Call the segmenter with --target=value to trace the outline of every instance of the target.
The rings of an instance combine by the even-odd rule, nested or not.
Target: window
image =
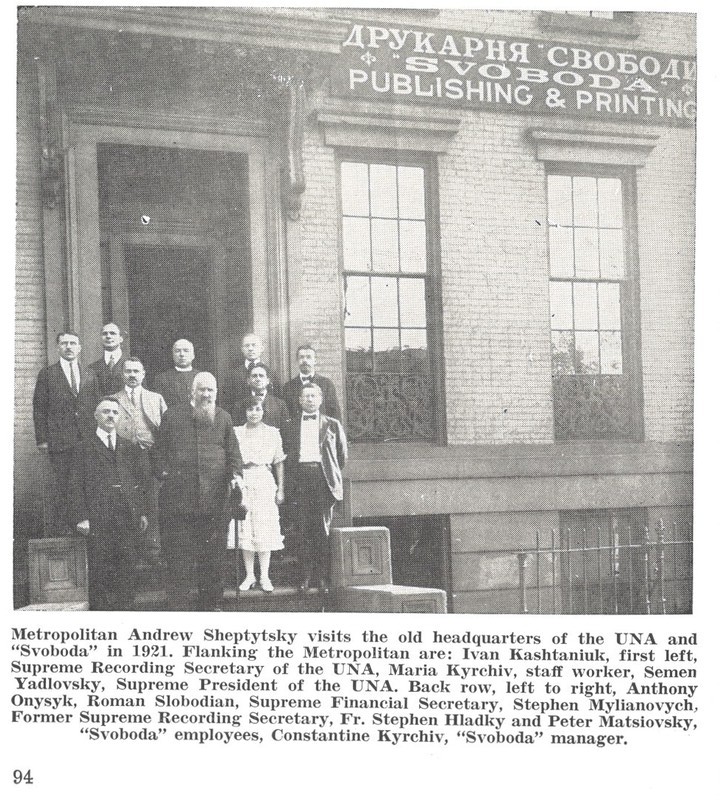
[[[344,160],[340,163],[341,179],[342,248],[345,279],[344,325],[347,381],[348,433],[353,441],[432,440],[436,438],[435,370],[431,369],[432,331],[428,324],[431,276],[429,268],[427,200],[428,169],[425,165],[367,162]]]
[[[556,439],[613,439],[636,438],[639,434],[634,332],[636,328],[631,277],[632,269],[627,256],[627,193],[622,177],[615,175],[589,175],[554,172],[547,175],[550,278],[551,343]]]

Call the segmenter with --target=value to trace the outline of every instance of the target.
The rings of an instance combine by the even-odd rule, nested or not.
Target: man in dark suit
[[[269,383],[268,366],[258,360],[249,370],[247,391],[242,400],[234,404],[232,413],[233,423],[237,425],[243,425],[246,421],[245,411],[247,404],[247,400],[251,397],[255,398],[263,407],[263,423],[275,427],[283,431],[289,419],[289,412],[284,400],[269,393],[268,389]]]
[[[195,355],[193,343],[185,339],[180,339],[173,343],[172,353],[174,368],[156,376],[152,386],[153,390],[163,397],[168,407],[181,406],[187,406],[190,401],[190,396],[193,382],[199,371],[192,367]]]
[[[79,336],[70,330],[59,333],[56,340],[60,361],[42,369],[38,375],[33,398],[33,416],[37,446],[41,453],[47,453],[53,473],[52,512],[52,535],[67,534],[72,529],[69,511],[69,480],[73,457],[73,450],[82,437],[92,431],[94,411],[100,396],[97,378],[94,372],[80,365],[78,359],[81,349]]]
[[[140,534],[147,529],[147,499],[151,477],[147,455],[140,447],[117,435],[118,399],[106,397],[99,402],[94,415],[97,425],[95,433],[82,441],[75,449],[71,481],[72,510],[77,530],[87,536],[89,599],[90,610],[128,610],[133,608],[135,573]]]
[[[322,411],[324,415],[342,421],[341,411],[335,387],[330,378],[316,373],[316,352],[313,346],[309,344],[299,346],[296,353],[299,370],[299,374],[284,385],[282,395],[293,418],[300,414],[300,408],[297,399],[303,386],[313,383],[321,387],[323,398]]]
[[[123,370],[125,361],[121,347],[124,340],[119,328],[115,323],[110,322],[102,327],[102,343],[104,352],[102,358],[90,364],[89,367],[98,377],[99,390],[102,396],[108,396],[119,392],[123,386]]]
[[[190,403],[168,409],[162,420],[155,447],[156,476],[161,480],[160,501],[161,528],[167,565],[168,606],[170,610],[219,610],[222,596],[222,561],[225,549],[228,517],[226,508],[231,485],[239,485],[242,466],[240,451],[229,414],[216,405],[217,385],[214,376],[200,371],[195,378]]]
[[[321,590],[327,590],[329,575],[329,531],[334,503],[343,499],[342,471],[347,457],[346,437],[339,421],[319,413],[322,402],[322,391],[318,385],[311,384],[301,389],[299,400],[302,413],[293,419],[287,428],[285,436],[287,483],[291,500],[295,506],[298,532],[300,536],[300,564],[301,572],[300,591],[306,591],[313,579]]]
[[[223,406],[229,409],[233,409],[237,403],[243,405],[247,397],[250,373],[255,364],[262,363],[261,359],[264,352],[264,345],[262,339],[254,333],[250,332],[243,337],[241,344],[241,353],[238,360],[234,359],[231,368],[230,378],[227,384],[221,387],[221,396],[220,401]],[[268,380],[267,388],[270,394],[274,394],[273,376],[266,365]]]

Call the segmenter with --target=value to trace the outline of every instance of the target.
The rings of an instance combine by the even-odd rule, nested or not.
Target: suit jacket
[[[345,434],[341,423],[336,419],[320,414],[319,421],[320,454],[322,471],[329,489],[334,498],[340,502],[343,498],[343,490],[342,473],[347,457],[347,444]],[[299,463],[300,447],[300,435],[301,417],[299,416],[290,422],[286,429],[284,444],[287,455],[286,464],[289,472],[290,486],[292,487],[295,472]]]
[[[335,387],[331,379],[323,375],[315,374],[312,381],[319,386],[323,393],[323,402],[321,408],[322,413],[327,416],[341,421],[342,417]],[[293,378],[284,385],[282,395],[293,419],[301,414],[299,398],[302,387],[302,381],[299,375]]]
[[[230,365],[229,379],[219,386],[219,392],[218,401],[224,408],[233,409],[236,404],[241,402],[249,391],[249,371],[245,366],[245,359],[241,357]],[[271,371],[268,375],[269,382],[268,393],[278,397],[279,395],[274,378],[274,374]],[[257,359],[258,362],[266,363],[261,359]],[[245,424],[244,418],[241,424]]]
[[[126,513],[129,532],[139,532],[140,516],[148,513],[151,475],[147,455],[140,447],[117,435],[117,444],[115,452],[110,451],[94,433],[77,445],[73,455],[73,467],[71,475],[71,502],[72,516],[74,524],[87,519],[90,523],[90,531],[95,535],[115,535],[117,531],[110,527],[112,522],[108,515],[108,509],[117,508],[118,500]]]
[[[121,390],[124,384],[123,371],[126,358],[124,355],[117,363],[113,365],[112,369],[108,369],[104,357],[90,364],[88,368],[94,372],[98,379],[100,397],[112,395]]]
[[[79,376],[80,382],[78,396],[74,395],[59,362],[42,369],[38,375],[33,398],[33,417],[37,444],[47,443],[51,452],[71,450],[84,435],[95,429],[94,412],[100,397],[97,375],[86,367],[79,365]]]
[[[193,417],[193,408],[189,403],[168,409],[162,420],[154,451],[156,475],[162,482],[160,493],[160,511],[164,516],[221,515],[225,511],[229,490],[229,483],[235,473],[240,474],[242,470],[242,461],[230,414],[217,406],[213,426],[207,429],[197,425]]]
[[[167,408],[163,395],[151,391],[143,387],[139,387],[137,407],[133,405],[124,388],[113,396],[118,399],[120,410],[117,426],[118,434],[138,444],[144,449],[148,449],[153,446],[161,423],[161,419]],[[138,422],[134,421],[137,414],[139,418]]]
[[[163,397],[168,408],[180,405],[183,406],[189,404],[192,385],[195,377],[199,372],[194,368],[186,372],[181,372],[174,368],[156,376],[152,384],[152,389]]]
[[[290,416],[285,401],[272,395],[268,392],[262,402],[263,410],[263,422],[268,425],[275,427],[283,431],[289,420]],[[233,408],[232,417],[234,425],[242,425],[246,423],[245,404],[251,394],[246,394],[242,401],[235,404]]]

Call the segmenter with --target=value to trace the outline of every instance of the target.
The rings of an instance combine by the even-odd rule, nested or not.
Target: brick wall
[[[343,350],[342,327],[342,289],[339,260],[338,202],[336,192],[337,179],[334,149],[326,147],[316,126],[308,126],[304,146],[304,157],[306,184],[300,228],[300,250],[299,257],[301,288],[301,311],[298,316],[301,321],[302,341],[311,343],[317,348],[318,371],[332,378],[339,393],[341,406],[344,402],[344,386],[342,378],[342,354]]]
[[[32,417],[32,396],[37,373],[47,363],[45,333],[45,307],[42,238],[42,213],[39,175],[40,151],[38,139],[39,121],[36,86],[32,65],[21,59],[18,68],[17,186],[16,306],[15,311],[16,339],[15,362],[15,436],[14,447],[16,514],[16,524],[23,533],[39,533],[41,521],[37,488],[42,460],[36,450]]]
[[[638,240],[640,275],[643,374],[645,408],[645,438],[650,441],[691,440],[693,435],[694,249],[694,130],[664,130],[644,169],[637,170],[638,207]]]
[[[552,422],[548,322],[549,318],[545,231],[536,221],[544,206],[544,173],[525,138],[526,119],[512,115],[465,112],[460,131],[439,163],[440,212],[447,396],[448,440],[451,444],[552,440]]]

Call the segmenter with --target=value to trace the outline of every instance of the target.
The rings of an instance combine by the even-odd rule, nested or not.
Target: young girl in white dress
[[[279,430],[262,422],[263,408],[260,402],[251,398],[246,405],[246,424],[234,428],[243,460],[243,502],[248,509],[246,519],[239,523],[239,546],[242,550],[246,576],[239,588],[240,591],[247,591],[256,585],[254,562],[257,553],[260,570],[260,588],[267,593],[274,589],[269,576],[270,553],[284,548],[280,527],[278,506],[284,502],[284,453]],[[228,536],[228,548],[235,549],[235,522],[231,521]]]

